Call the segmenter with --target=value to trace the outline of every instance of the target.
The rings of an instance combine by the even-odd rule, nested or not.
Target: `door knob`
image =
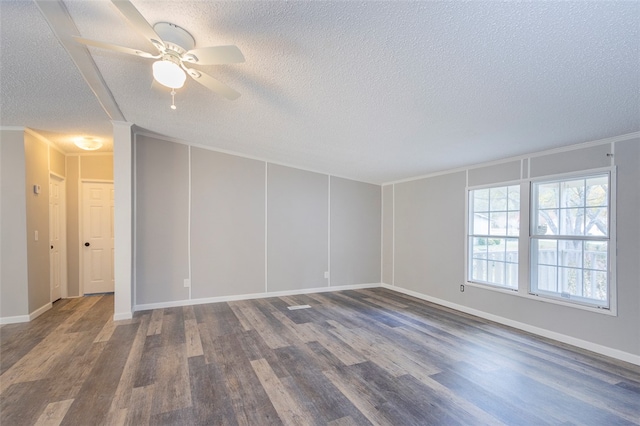
[[[84,245],[85,247],[89,247],[90,245],[90,243],[89,242],[85,242]]]

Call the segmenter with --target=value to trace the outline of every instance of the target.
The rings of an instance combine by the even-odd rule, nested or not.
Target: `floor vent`
[[[307,309],[312,307],[309,305],[296,305],[294,306],[288,306],[289,311],[290,310],[292,310]]]

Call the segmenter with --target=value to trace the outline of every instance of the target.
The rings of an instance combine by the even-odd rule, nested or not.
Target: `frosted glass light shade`
[[[173,89],[180,88],[183,86],[186,79],[186,74],[178,65],[173,62],[166,60],[155,61],[153,65],[153,75],[156,81],[165,86]]]
[[[80,148],[84,150],[92,151],[101,148],[103,144],[101,141],[95,139],[89,138],[77,138],[75,139],[74,140],[74,144]]]

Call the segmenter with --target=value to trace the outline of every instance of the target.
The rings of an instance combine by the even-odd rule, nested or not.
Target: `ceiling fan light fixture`
[[[181,88],[184,84],[186,79],[186,75],[179,65],[168,59],[165,59],[154,62],[153,67],[153,75],[155,80],[159,83],[167,87],[174,89]]]
[[[185,29],[169,22],[159,22],[152,26],[139,12],[130,0],[111,0],[111,2],[129,24],[156,48],[157,53],[150,53],[132,48],[74,36],[73,37],[77,42],[84,45],[154,60],[152,67],[152,73],[155,81],[172,90],[172,100],[175,96],[175,89],[180,89],[185,83],[187,74],[207,89],[230,100],[236,100],[241,94],[208,74],[194,70],[187,64],[210,65],[220,65],[246,62],[244,56],[238,47],[234,45],[200,47],[196,48],[195,38]],[[175,107],[174,101],[171,107]]]
[[[97,150],[102,147],[103,143],[99,140],[93,138],[83,137],[76,137],[73,141],[76,146],[84,150],[91,151]]]

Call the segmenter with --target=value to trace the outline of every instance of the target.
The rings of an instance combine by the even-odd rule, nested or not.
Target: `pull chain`
[[[176,110],[175,99],[175,93],[176,95],[175,89],[172,89],[171,93],[172,97],[172,103],[170,107],[172,110]]]

